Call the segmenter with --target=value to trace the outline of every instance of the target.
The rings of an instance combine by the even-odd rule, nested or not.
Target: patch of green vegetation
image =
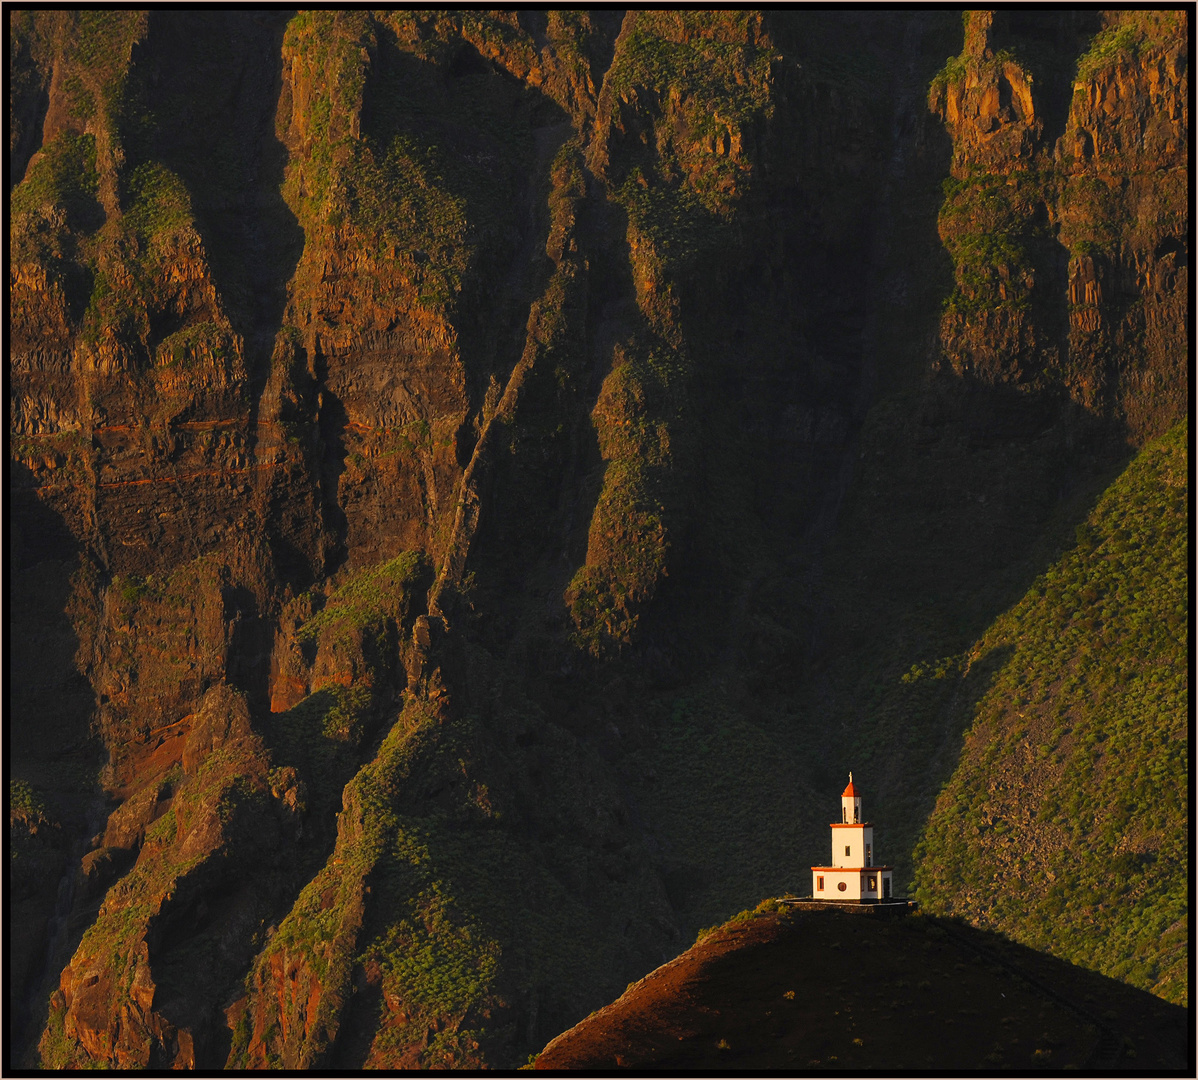
[[[231,1041],[230,1064],[233,1068],[245,1069],[249,1067],[248,1048],[252,1035],[252,1022],[248,1008],[242,1010],[234,1027]]]
[[[414,591],[420,582],[429,576],[429,566],[419,552],[406,552],[393,559],[357,572],[331,594],[321,610],[301,626],[296,636],[302,641],[313,641],[327,631],[379,629],[390,619],[402,626],[409,615]]]
[[[210,360],[223,361],[234,353],[235,347],[231,332],[228,328],[209,321],[190,325],[165,338],[157,347],[155,360],[158,367],[178,367],[184,370],[203,365]]]
[[[940,234],[956,268],[956,288],[944,303],[947,310],[968,313],[999,307],[1025,308],[1030,300],[1040,248],[1050,240],[1046,213],[1037,216],[1037,211],[1055,188],[1056,178],[1050,173],[1027,171],[1007,176],[981,173],[944,180],[945,199],[939,215]]]
[[[945,93],[949,85],[953,85],[963,81],[966,73],[966,60],[963,54],[947,58],[944,66],[932,79],[929,88],[929,95],[933,100]]]
[[[751,22],[760,17],[748,9],[728,12],[696,11],[640,12],[630,35],[624,40],[607,77],[613,97],[613,108],[617,108],[619,96],[638,89],[660,93],[671,92],[694,98],[710,106],[697,134],[714,133],[717,117],[740,123],[765,104],[767,82],[772,54],[753,47]]]
[[[9,448],[10,460],[23,462],[32,469],[54,469],[56,479],[72,474],[80,478],[86,475],[86,470],[92,459],[91,439],[75,429],[49,434],[31,437],[18,435],[10,436]]]
[[[150,161],[137,166],[125,180],[126,200],[123,218],[124,225],[146,243],[159,235],[173,232],[192,223],[193,219],[190,197],[181,179],[161,163]]]
[[[79,120],[88,120],[100,113],[108,126],[113,127],[125,85],[132,47],[145,33],[147,26],[146,12],[130,9],[108,10],[82,9],[68,16],[60,40],[61,58],[64,68],[63,89],[66,95],[70,114]]]
[[[118,574],[113,577],[112,588],[126,605],[133,605],[154,594],[151,575],[151,582],[136,574],[122,575]]]
[[[678,527],[682,514],[677,478],[679,458],[687,454],[688,391],[691,369],[683,354],[659,339],[650,346],[621,350],[604,384],[592,415],[606,467],[603,484],[591,521],[586,564],[577,572],[565,594],[575,625],[574,644],[596,656],[617,652],[632,641],[642,607],[651,600],[668,569],[671,529]]]
[[[1121,241],[1120,222],[1125,218],[1118,185],[1112,186],[1100,178],[1084,175],[1068,177],[1063,186],[1061,197],[1062,215],[1066,217],[1070,227],[1067,233],[1063,228],[1061,239],[1077,253],[1083,253],[1081,244],[1091,244],[1107,250],[1114,250]]]
[[[147,347],[150,337],[150,309],[165,259],[173,258],[161,242],[195,226],[190,197],[180,178],[158,162],[144,162],[122,178],[123,213],[112,233],[105,229],[103,244],[93,249],[89,261],[92,277],[90,297],[83,318],[82,339],[94,345],[106,332],[125,342],[138,342]],[[133,255],[127,248],[132,241]]]
[[[761,901],[755,908],[744,909],[723,922],[698,930],[695,941],[696,945],[718,932],[741,923],[749,922],[765,915],[773,914],[783,909],[771,899]]]
[[[399,994],[429,1016],[463,1015],[490,991],[500,952],[498,943],[490,939],[480,925],[463,911],[450,893],[451,883],[435,878],[436,866],[419,822],[412,821],[407,829],[400,827],[389,854],[390,886],[398,885],[401,877],[412,878],[400,892],[406,895],[393,912],[393,919],[358,958],[358,962],[376,961],[382,967],[384,989]]]
[[[84,68],[91,69],[105,68],[126,53],[144,30],[145,20],[143,11],[80,9],[76,17],[70,58]]]
[[[923,679],[931,679],[938,680],[959,677],[964,665],[964,656],[952,656],[943,658],[934,662],[918,662],[899,680],[904,684],[911,684],[916,683]]]
[[[510,248],[514,234],[515,177],[526,173],[533,145],[526,107],[528,94],[513,84],[446,78],[438,68],[462,47],[460,23],[494,23],[502,30],[505,20],[479,15],[318,12],[300,14],[289,24],[284,49],[295,57],[297,76],[312,88],[296,130],[304,149],[290,160],[283,194],[308,231],[351,228],[376,258],[402,263],[397,276],[415,290],[423,308],[454,311],[469,284],[471,267],[492,248]]]
[[[1090,47],[1077,58],[1077,80],[1089,79],[1100,69],[1122,60],[1135,60],[1140,44],[1144,39],[1144,29],[1132,19],[1100,31],[1090,40]]]
[[[1186,1000],[1187,855],[1188,716],[1188,422],[1182,422],[1163,438],[1145,448],[1107,491],[1077,533],[1077,545],[1036,581],[1022,601],[996,621],[974,648],[973,657],[1000,650],[1006,654],[989,690],[977,705],[960,765],[941,795],[917,852],[917,895],[930,912],[961,915],[1004,932],[1013,938],[1184,1004]]]
[[[1144,37],[1142,28],[1132,22],[1125,22],[1118,25],[1109,27],[1096,34],[1086,52],[1077,59],[1077,79],[1081,80],[1092,76],[1099,68],[1107,66],[1116,60],[1125,59],[1135,60],[1140,43]]]
[[[718,245],[725,232],[720,227],[724,219],[709,210],[698,194],[688,188],[677,190],[658,184],[650,184],[639,167],[634,167],[625,180],[613,193],[615,200],[625,209],[634,228],[653,243],[655,254],[672,270],[679,270],[702,251]]]
[[[136,339],[148,334],[149,328],[148,317],[144,300],[135,289],[124,288],[115,284],[109,274],[98,264],[93,271],[92,285],[87,307],[84,313],[82,335],[84,340],[93,344],[99,341],[105,330],[114,334],[118,339],[127,340]]]
[[[52,1003],[48,1011],[47,1021],[38,1045],[38,1052],[42,1069],[58,1072],[73,1069],[94,1067],[80,1045],[66,1035],[65,1028],[66,1006],[57,1007]]]
[[[750,173],[750,163],[738,152],[743,131],[770,108],[769,86],[773,52],[758,45],[760,15],[756,12],[657,12],[639,11],[630,33],[622,37],[606,80],[612,121],[618,123],[626,106],[645,114],[656,130],[653,177],[635,176],[635,184],[662,188],[657,194],[641,195],[627,184],[631,163],[613,174],[618,182],[616,195],[632,216],[640,212],[671,234],[680,227],[693,232],[690,202],[721,220],[729,217],[742,194]]]
[[[95,920],[84,933],[76,953],[110,978],[118,1001],[129,997],[139,964],[140,944],[149,936],[153,940],[154,922],[180,891],[180,882],[203,865],[219,867],[232,851],[246,852],[239,840],[257,829],[264,814],[269,814],[265,767],[256,738],[247,743],[220,745],[206,754],[193,773],[185,778],[180,768],[171,769],[164,780],[171,785],[171,806],[147,828],[135,865],[110,888]],[[65,1052],[84,1058],[84,1050],[64,1035],[60,1038],[55,1026],[53,998],[49,1022],[42,1046],[43,1063],[50,1068]]]
[[[72,73],[64,79],[63,88],[69,102],[68,111],[72,118],[85,121],[94,116],[96,109],[95,97],[77,73]]]
[[[1120,10],[1113,13],[1115,20],[1093,36],[1087,50],[1077,58],[1075,83],[1090,79],[1100,70],[1120,62],[1135,62],[1143,50],[1185,43],[1188,21],[1184,12],[1173,10]]]
[[[365,730],[365,716],[372,702],[371,687],[362,681],[348,687],[336,686],[330,688],[333,696],[333,703],[322,719],[322,731],[326,738],[355,745],[360,744]]]
[[[45,802],[39,793],[25,781],[13,777],[9,782],[9,816],[10,828],[19,827],[25,833],[36,834],[39,830],[52,824]]]
[[[356,149],[350,174],[351,218],[358,227],[379,234],[387,241],[406,241],[417,249],[462,243],[467,235],[465,200],[448,193],[442,174],[446,163],[436,160],[442,156],[436,146],[421,146],[412,136],[399,134],[382,150],[377,161],[370,147],[359,145]]]
[[[21,184],[13,191],[11,211],[14,216],[32,212],[43,207],[55,207],[65,210],[68,227],[81,232],[93,232],[103,221],[103,212],[97,200],[98,186],[95,140],[91,134],[80,135],[64,132],[42,148],[41,154],[33,163]]]
[[[298,13],[288,24],[283,44],[284,54],[292,56],[310,79],[314,91],[303,119],[308,153],[297,168],[289,168],[285,194],[300,220],[314,225],[328,214],[335,218],[344,213],[344,193],[335,190],[338,169],[334,166],[351,152],[353,140],[349,126],[350,118],[360,113],[368,49],[378,47],[372,20],[366,12],[338,12],[322,9]]]
[[[355,142],[345,171],[346,219],[363,233],[376,237],[380,252],[395,250],[424,253],[431,257],[420,267],[420,298],[425,306],[444,307],[460,293],[466,264],[464,246],[473,237],[465,197],[452,194],[443,174],[449,171],[446,157],[433,145],[421,146],[411,136],[396,135],[385,148]]]
[[[633,972],[644,973],[640,952],[629,963],[628,944],[605,933],[592,914],[602,895],[618,905],[628,892],[623,878],[610,881],[600,868],[609,862],[578,829],[564,828],[560,838],[528,841],[520,821],[510,828],[507,780],[547,767],[547,782],[574,792],[583,785],[570,754],[576,744],[551,725],[538,726],[538,738],[527,750],[493,736],[509,724],[524,730],[530,721],[512,714],[493,726],[470,716],[450,721],[425,702],[411,697],[374,756],[345,786],[335,851],[306,887],[257,962],[247,986],[267,1015],[258,1030],[272,1026],[277,997],[269,982],[270,958],[279,949],[305,957],[298,978],[321,978],[321,1013],[305,1018],[306,1050],[318,1048],[325,1018],[337,1015],[355,980],[365,979],[382,992],[371,1067],[393,1067],[416,1047],[423,1067],[479,1067],[506,1061],[494,1056],[497,1046],[517,1060],[538,1047],[493,1022],[499,1003],[565,986],[560,1004],[580,1015],[611,997]],[[586,903],[562,882],[586,872],[591,882]],[[452,1037],[425,1040],[430,1029]],[[284,1053],[277,1041],[266,1052]]]
[[[665,568],[669,547],[661,503],[649,496],[647,471],[633,459],[610,463],[600,497],[592,519],[592,534],[597,540],[596,562],[581,567],[567,588],[566,599],[576,628],[573,637],[576,646],[598,657],[630,643],[639,621],[639,609],[653,597]]]

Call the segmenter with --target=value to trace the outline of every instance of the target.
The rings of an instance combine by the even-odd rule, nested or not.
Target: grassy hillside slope
[[[1170,1002],[1186,1003],[1188,758],[1188,422],[1184,421],[1141,452],[1101,497],[1077,535],[1077,545],[1037,579],[1021,601],[995,621],[968,656],[965,667],[989,657],[1002,657],[988,690],[978,703],[958,767],[942,792],[917,852],[916,894],[931,911],[959,915],[1022,942],[1152,991]],[[911,681],[936,675],[913,669]]]

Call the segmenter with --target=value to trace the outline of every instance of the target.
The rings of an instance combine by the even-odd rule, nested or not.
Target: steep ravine
[[[682,947],[697,927],[792,884],[825,815],[819,796],[843,767],[872,770],[899,874],[958,751],[944,718],[985,691],[967,678],[952,701],[899,680],[917,661],[959,654],[1052,560],[1107,478],[1185,410],[1185,43],[1167,17],[731,12],[21,12],[13,14],[10,398],[13,919],[14,985],[28,987],[28,1022],[14,1009],[15,1059],[52,1067],[510,1067]]]

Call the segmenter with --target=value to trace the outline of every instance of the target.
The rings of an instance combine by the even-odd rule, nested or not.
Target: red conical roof
[[[850,797],[856,797],[857,793],[850,773],[850,780],[842,794],[842,798]]]

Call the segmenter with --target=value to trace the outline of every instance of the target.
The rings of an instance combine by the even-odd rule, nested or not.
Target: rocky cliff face
[[[1184,18],[1166,13],[1113,13],[1107,16],[976,12],[968,14],[964,50],[933,82],[929,105],[942,116],[953,139],[952,180],[940,218],[940,233],[956,264],[957,289],[949,299],[941,330],[946,359],[956,372],[1019,385],[1057,385],[1090,410],[1122,419],[1137,442],[1158,433],[1186,408],[1182,309],[1188,277],[1185,229],[1188,119],[1182,102],[1188,85]],[[1072,79],[1065,78],[1060,56],[1079,53]]]
[[[730,874],[753,815],[731,814],[740,839],[699,844],[688,830],[717,812],[723,780],[678,740],[719,712],[750,726],[829,686],[812,668],[837,633],[826,615],[839,596],[822,553],[838,521],[877,520],[869,450],[923,445],[885,406],[914,393],[921,426],[943,447],[982,394],[1011,388],[1041,411],[1055,446],[1096,431],[1060,468],[1158,432],[1185,409],[1186,66],[1184,24],[1165,16],[969,16],[962,55],[933,80],[930,101],[952,141],[923,106],[936,59],[961,41],[951,17],[728,13],[33,12],[12,15],[10,297],[14,774],[21,780],[20,959],[13,977],[29,999],[13,1033],[48,1067],[373,1067],[511,1065],[662,958],[730,887],[762,888],[773,854]],[[819,782],[809,765],[787,772],[796,744],[838,761],[836,738],[752,726],[739,767],[782,786]],[[1026,528],[1037,537],[1078,488],[1053,473]],[[811,808],[772,834],[789,842],[823,815]],[[893,787],[917,789],[936,769],[922,761]]]

